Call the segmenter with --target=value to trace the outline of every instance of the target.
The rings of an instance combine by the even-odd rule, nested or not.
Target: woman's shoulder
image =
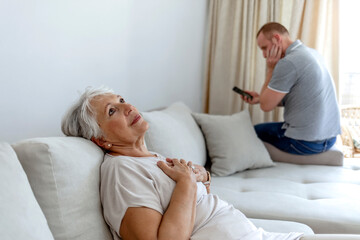
[[[117,156],[111,155],[107,153],[106,153],[104,157],[104,161],[102,163],[102,167],[120,166],[126,164],[124,165],[128,165],[128,162],[132,162],[131,159],[131,157],[127,156]]]
[[[139,157],[125,156],[121,155],[117,156],[106,154],[105,153],[104,160],[101,167],[103,172],[104,171],[128,171],[134,169],[140,170],[143,169],[150,169],[157,166],[156,163],[160,160],[164,160],[160,157]],[[158,156],[160,155],[155,155]]]

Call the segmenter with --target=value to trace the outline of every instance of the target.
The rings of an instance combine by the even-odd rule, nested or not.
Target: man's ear
[[[277,44],[281,43],[282,38],[281,37],[278,33],[274,33],[272,37],[272,42],[273,44]]]

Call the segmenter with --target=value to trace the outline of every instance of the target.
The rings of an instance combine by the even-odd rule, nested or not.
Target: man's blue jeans
[[[283,122],[274,122],[272,123],[268,123],[258,124],[254,127],[258,137],[263,141],[271,144],[281,150],[292,154],[303,155],[307,155],[321,153],[326,151],[332,147],[336,141],[336,137],[320,141],[306,141],[293,139],[285,136],[285,129],[282,129]]]

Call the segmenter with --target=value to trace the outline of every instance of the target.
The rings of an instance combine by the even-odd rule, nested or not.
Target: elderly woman
[[[105,220],[110,227],[115,239],[259,239],[300,239],[301,233],[270,233],[257,228],[239,211],[215,195],[208,193],[206,185],[210,180],[210,176],[202,166],[195,165],[182,159],[170,159],[153,152],[148,151],[144,143],[144,136],[149,126],[135,107],[125,101],[123,97],[115,94],[109,89],[99,88],[97,89],[87,89],[76,104],[72,107],[64,118],[62,124],[62,130],[66,135],[83,137],[94,142],[106,152],[101,168],[101,185],[100,190]]]

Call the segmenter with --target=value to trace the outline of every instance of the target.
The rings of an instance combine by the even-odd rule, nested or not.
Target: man
[[[306,47],[300,40],[292,41],[286,28],[279,23],[271,22],[264,25],[257,33],[257,43],[263,54],[267,64],[266,78],[260,93],[247,91],[254,98],[241,97],[247,102],[251,104],[260,104],[261,109],[266,112],[273,110],[277,105],[284,106],[284,122],[278,123],[265,123],[256,125],[255,128],[257,134],[260,139],[273,145],[283,151],[294,154],[303,155],[319,153],[326,151],[336,142],[336,135],[341,133],[340,122],[340,116],[335,93],[333,81],[331,76],[318,52],[313,49]]]

